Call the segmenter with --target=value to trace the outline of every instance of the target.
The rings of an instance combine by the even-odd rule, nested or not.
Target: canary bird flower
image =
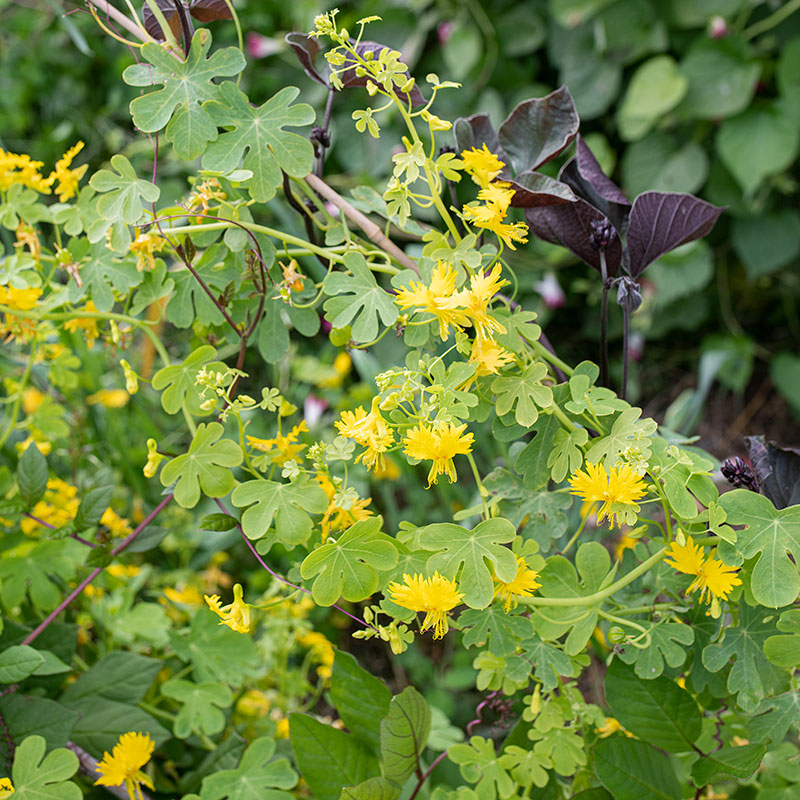
[[[405,453],[410,457],[417,460],[431,460],[432,464],[428,476],[428,489],[432,483],[437,483],[439,475],[446,474],[451,483],[455,482],[457,475],[453,459],[455,455],[465,455],[471,452],[474,438],[472,433],[465,433],[466,423],[459,426],[449,423],[435,427],[420,423],[408,431],[403,441]]]
[[[508,582],[504,582],[495,576],[493,578],[495,584],[494,599],[500,598],[503,602],[504,609],[507,614],[517,606],[520,597],[529,597],[541,585],[538,581],[538,572],[530,568],[524,559],[516,554],[517,572],[514,578]]]
[[[608,473],[603,465],[587,462],[585,471],[576,470],[569,481],[571,488],[570,493],[578,496],[590,503],[601,502],[597,519],[598,523],[607,518],[609,522],[609,528],[613,529],[616,516],[639,512],[640,508],[636,501],[645,496],[648,490],[644,482],[627,464],[619,467],[612,467]]]
[[[405,573],[402,585],[392,581],[388,587],[390,599],[399,605],[418,613],[423,611],[426,615],[420,630],[424,633],[428,628],[433,628],[435,638],[441,638],[447,633],[449,626],[447,614],[461,602],[464,595],[459,591],[455,581],[445,578],[436,571],[431,579],[418,574],[411,576]]]
[[[220,617],[220,622],[238,633],[250,633],[250,606],[243,599],[243,590],[241,584],[235,584],[233,588],[234,602],[222,607],[219,595],[204,595],[204,600],[212,611]]]
[[[155,744],[148,734],[130,732],[122,735],[110,754],[105,752],[103,758],[97,765],[96,771],[102,776],[95,781],[95,785],[106,786],[124,786],[128,794],[129,800],[141,800],[143,796],[141,789],[142,783],[153,791],[154,787],[149,776],[141,770],[149,761],[154,749]]]

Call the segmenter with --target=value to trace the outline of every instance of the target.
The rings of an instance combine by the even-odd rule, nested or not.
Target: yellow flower
[[[490,338],[493,333],[505,333],[506,329],[502,324],[488,314],[488,310],[493,298],[508,281],[501,278],[502,267],[498,264],[489,272],[485,273],[480,271],[470,279],[470,287],[464,300],[465,312],[470,318],[475,329],[477,339]]]
[[[621,559],[623,554],[626,549],[633,549],[639,540],[640,539],[625,535],[621,535],[615,544],[614,551],[614,555],[617,560]]]
[[[35,443],[42,455],[47,456],[52,450],[52,443],[46,440],[41,432],[36,429],[32,428],[31,433],[25,440],[16,444],[15,447],[19,455],[22,455],[31,443]]]
[[[715,557],[715,550],[705,557],[703,548],[689,539],[682,545],[675,541],[671,543],[665,562],[680,572],[696,576],[687,589],[687,594],[699,590],[701,602],[708,597],[708,601],[713,605],[719,600],[727,600],[728,596],[735,586],[740,585],[741,581],[738,577],[738,570],[725,564]]]
[[[671,542],[670,547],[665,562],[680,572],[685,574],[698,575],[702,568],[704,559],[704,550],[690,538],[684,544],[680,544],[676,541]]]
[[[120,516],[109,506],[104,512],[100,519],[100,524],[106,527],[114,537],[124,537],[131,533],[132,529],[127,519]]]
[[[128,403],[130,396],[127,391],[120,389],[101,389],[88,397],[87,402],[91,405],[101,405],[109,409],[116,409],[124,407]]]
[[[541,585],[538,581],[538,572],[531,569],[523,558],[517,555],[517,572],[514,578],[508,582],[503,582],[494,575],[493,579],[495,583],[494,598],[502,598],[505,612],[509,613],[511,609],[517,606],[519,597],[529,597]]]
[[[25,414],[28,415],[34,414],[41,406],[44,400],[45,396],[41,391],[34,387],[29,386],[23,391],[22,407]]]
[[[55,180],[59,181],[55,191],[60,202],[64,202],[76,194],[79,181],[83,176],[88,168],[88,163],[73,169],[69,168],[74,158],[84,147],[84,143],[80,140],[72,148],[68,149],[56,163],[55,169],[47,180],[52,184]]]
[[[501,368],[513,360],[513,355],[507,350],[498,344],[491,338],[483,338],[479,337],[474,340],[469,362],[477,365],[477,376],[497,374]]]
[[[329,505],[325,512],[321,521],[322,543],[326,541],[331,531],[344,531],[358,521],[366,519],[373,514],[372,510],[367,508],[372,502],[371,498],[354,498],[347,507],[337,504],[335,499],[340,490],[340,486],[335,486],[325,473],[318,473],[315,478],[328,497]],[[339,485],[342,481],[337,478]]]
[[[20,248],[27,247],[32,257],[38,264],[41,259],[41,244],[36,231],[34,227],[22,221],[21,220],[16,230],[16,241],[15,246]]]
[[[390,458],[386,458],[383,467],[376,468],[372,475],[375,480],[395,480],[400,477],[400,470],[396,463]]]
[[[91,349],[99,334],[97,322],[97,318],[91,317],[82,318],[78,317],[69,320],[64,324],[65,329],[71,332],[75,332],[79,329],[83,330],[87,342],[87,346]],[[97,309],[92,300],[86,302],[83,311],[91,313],[97,313]]]
[[[481,149],[475,148],[463,151],[460,156],[463,163],[463,169],[471,175],[474,182],[483,188],[489,185],[500,173],[505,163],[489,150],[485,142]]]
[[[10,797],[14,794],[15,790],[12,781],[8,777],[0,778],[0,800],[4,800]]]
[[[42,293],[41,289],[37,287],[27,287],[23,289],[19,289],[12,286],[0,286],[0,304],[7,306],[15,310],[30,311],[36,307],[38,300]]]
[[[308,428],[304,419],[299,425],[294,426],[288,434],[284,435],[278,434],[275,438],[264,439],[248,436],[247,443],[256,450],[267,453],[278,451],[273,458],[274,463],[280,465],[291,460],[302,461],[300,454],[308,445],[298,443],[297,440],[301,432],[307,432]]]
[[[298,263],[295,259],[291,259],[287,265],[282,262],[278,262],[282,269],[283,279],[283,284],[287,291],[301,291],[304,287],[304,277],[299,269]]]
[[[385,465],[384,453],[394,444],[394,434],[389,428],[380,411],[380,397],[374,397],[369,414],[360,405],[354,412],[342,411],[340,420],[334,423],[340,435],[353,440],[366,448],[356,459],[356,463],[361,462],[368,470],[383,469]]]
[[[0,191],[7,191],[13,184],[20,184],[44,194],[49,194],[51,185],[53,181],[52,176],[46,179],[39,173],[39,169],[43,166],[43,162],[32,161],[28,154],[17,154],[0,149]]]
[[[589,502],[598,502],[602,504],[598,513],[598,523],[607,518],[609,522],[609,528],[613,529],[616,515],[638,512],[640,508],[636,501],[644,497],[647,491],[646,486],[640,477],[627,465],[612,468],[608,473],[602,464],[586,463],[586,471],[576,470],[569,481],[571,488],[570,492]]]
[[[469,324],[469,319],[461,307],[466,299],[466,292],[455,293],[457,273],[454,267],[447,262],[439,261],[433,271],[429,285],[412,280],[409,289],[400,289],[394,300],[400,308],[419,307],[437,317],[439,324],[439,331],[442,342],[450,336],[450,327],[463,328]]]
[[[149,438],[146,443],[147,445],[148,456],[146,464],[142,471],[145,477],[150,478],[154,477],[160,464],[166,457],[158,452],[157,447],[157,443],[155,439]]]
[[[233,588],[234,600],[230,605],[221,606],[219,595],[203,596],[206,602],[213,612],[221,618],[220,624],[224,624],[236,632],[249,633],[250,629],[250,606],[243,601],[243,590],[241,584],[236,583]]]
[[[165,596],[173,603],[181,605],[194,606],[201,606],[203,603],[203,598],[197,588],[193,586],[188,585],[179,590],[167,586],[163,591]]]
[[[78,492],[77,488],[57,478],[47,480],[46,490],[42,499],[36,503],[31,512],[33,518],[27,517],[21,520],[20,525],[22,532],[28,536],[34,536],[41,532],[42,527],[37,520],[41,520],[51,525],[55,528],[60,528],[72,520],[76,515],[80,502],[77,496]]]
[[[121,579],[126,578],[134,578],[142,571],[139,567],[135,565],[112,564],[107,567],[108,574],[115,578]]]
[[[244,716],[251,717],[260,717],[265,715],[269,710],[271,706],[269,699],[265,693],[257,689],[250,689],[243,694],[236,703],[236,711]]]
[[[454,455],[465,455],[471,452],[474,438],[472,433],[465,433],[466,423],[459,426],[449,423],[435,427],[429,427],[420,422],[416,427],[409,430],[403,442],[406,455],[414,459],[421,460],[429,460],[433,462],[428,475],[428,489],[432,483],[437,483],[439,474],[447,474],[451,483],[455,482],[457,475],[453,460]]]
[[[332,366],[332,372],[318,380],[315,384],[321,388],[337,388],[342,384],[345,377],[351,372],[352,366],[352,360],[350,356],[347,352],[342,351],[338,353]]]
[[[289,739],[289,721],[287,717],[282,717],[284,718],[279,719],[276,725],[275,738],[278,739]]]
[[[126,383],[126,391],[131,395],[132,395],[138,392],[138,376],[132,368],[127,360],[123,359],[119,363],[122,366]]]
[[[515,193],[510,183],[503,181],[496,181],[484,185],[478,195],[478,199],[484,201],[484,205],[476,204],[465,206],[462,210],[465,220],[477,227],[493,231],[510,249],[515,249],[513,242],[526,242],[528,229],[526,224],[521,222],[509,223],[503,222]]]
[[[449,628],[447,613],[460,604],[464,594],[458,591],[457,583],[442,576],[436,571],[432,578],[428,579],[419,574],[403,576],[403,585],[393,582],[388,585],[390,599],[399,605],[415,612],[426,612],[421,631],[423,632],[432,627],[434,631],[434,638],[442,638],[447,632]]]
[[[137,260],[137,270],[141,272],[144,271],[152,271],[155,267],[155,262],[154,253],[163,250],[167,245],[166,241],[157,234],[149,233],[140,233],[139,228],[135,229],[136,236],[129,249],[132,254],[136,256]]]
[[[624,733],[627,738],[632,738],[633,734],[623,728],[623,727],[615,717],[606,717],[604,723],[601,727],[595,728],[595,733],[597,733],[600,738],[607,738],[615,733],[620,732]]]
[[[317,632],[311,631],[297,638],[297,640],[300,645],[310,650],[312,658],[318,663],[317,672],[318,676],[325,681],[331,677],[335,654],[335,649],[331,642],[323,635]]]
[[[125,786],[130,800],[142,799],[141,785],[143,784],[152,790],[154,789],[152,781],[142,770],[152,755],[155,744],[148,734],[129,732],[121,736],[118,743],[114,746],[112,754],[105,752],[102,760],[98,763],[96,770],[101,776],[94,784],[104,786]]]

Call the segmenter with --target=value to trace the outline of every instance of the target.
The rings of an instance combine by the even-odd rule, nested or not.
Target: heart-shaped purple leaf
[[[173,0],[155,0],[155,4],[163,14],[176,40],[180,41],[182,35],[180,18]],[[144,26],[147,32],[158,41],[164,41],[164,34],[161,28],[159,21],[146,2],[142,9],[142,14]]]
[[[316,68],[314,62],[317,55],[322,51],[322,47],[317,37],[312,37],[300,32],[291,32],[285,35],[285,40],[295,54],[308,77],[326,87],[330,87],[328,81]]]
[[[631,204],[617,185],[605,175],[591,150],[579,134],[577,140],[577,155],[565,164],[559,175],[559,180],[569,185],[576,194],[601,211],[614,225],[618,231],[625,231]]]
[[[683,244],[701,238],[710,232],[724,208],[715,206],[688,194],[648,191],[636,197],[631,210],[626,236],[630,274],[636,279],[647,266],[664,254]]]
[[[569,186],[555,179],[537,172],[525,172],[510,182],[515,194],[511,202],[511,207],[528,208],[535,208],[573,202],[578,199]]]
[[[481,148],[484,142],[490,151],[495,154],[503,161],[507,162],[508,158],[501,148],[496,130],[495,130],[487,113],[477,113],[469,117],[456,119],[453,129],[458,153],[475,148]]]
[[[781,509],[800,502],[800,450],[793,448],[784,448],[770,442],[765,442],[764,436],[749,436],[744,438],[755,475],[762,492],[772,501],[776,508]]]
[[[592,232],[591,223],[606,220],[603,214],[582,199],[578,199],[574,202],[528,209],[525,214],[531,233],[548,242],[563,245],[588,265],[601,272],[600,252],[592,247],[591,240]],[[614,277],[617,273],[622,257],[622,245],[618,235],[615,231],[605,251],[607,271],[608,277]]]
[[[348,57],[344,63],[354,65],[341,72],[340,77],[344,87],[365,87],[369,76],[357,74],[359,70],[352,57]],[[383,44],[372,41],[362,41],[355,48],[359,56],[366,57],[366,53],[372,53],[376,59],[383,49],[391,50]],[[396,88],[395,93],[397,97],[404,101],[410,97],[412,107],[419,107],[427,102],[415,83],[410,93],[405,93]]]
[[[517,174],[536,169],[561,153],[577,135],[579,119],[573,100],[566,85],[542,98],[535,98],[520,102],[501,125],[498,134],[500,144],[510,157]]]
[[[193,0],[189,7],[191,15],[200,22],[204,22],[220,20],[232,20],[233,16],[225,0]]]

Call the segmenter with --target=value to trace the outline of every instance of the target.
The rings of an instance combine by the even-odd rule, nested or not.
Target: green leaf
[[[448,752],[448,759],[459,765],[462,778],[471,783],[476,783],[475,792],[479,799],[488,798],[492,800],[498,796],[502,798],[510,797],[514,791],[516,782],[502,765],[496,754],[494,742],[479,736],[472,736],[467,744],[455,744]]]
[[[331,680],[330,697],[340,717],[350,732],[367,746],[376,750],[380,739],[380,721],[388,714],[392,696],[390,691],[384,683],[359,666],[352,654],[337,650],[335,654]]]
[[[81,800],[83,793],[80,788],[68,780],[78,771],[79,763],[77,756],[69,750],[61,748],[53,750],[45,756],[47,742],[42,736],[34,735],[26,738],[16,750],[12,771],[12,778],[15,800]]]
[[[245,751],[236,769],[218,771],[202,780],[201,800],[290,800],[294,795],[280,790],[291,789],[296,785],[298,777],[285,757],[273,760],[275,749],[275,743],[271,738],[262,737],[252,742]]]
[[[755,772],[766,752],[766,747],[762,744],[749,744],[739,747],[727,746],[703,756],[692,765],[692,778],[696,786],[701,787],[717,782],[721,779],[747,779]]]
[[[201,28],[194,33],[189,54],[184,62],[156,43],[146,43],[141,50],[142,57],[152,65],[138,64],[127,68],[123,73],[123,81],[134,86],[149,86],[162,83],[163,88],[138,97],[131,101],[130,110],[135,126],[143,131],[153,133],[167,126],[166,137],[173,145],[176,153],[183,161],[190,161],[201,155],[209,142],[217,139],[217,127],[212,117],[200,104],[216,97],[219,89],[211,80],[218,76],[233,77],[245,68],[245,58],[238,48],[230,47],[219,50],[207,57],[212,41],[210,30]]]
[[[162,392],[161,405],[168,414],[177,414],[185,403],[190,413],[197,414],[202,413],[200,407],[201,399],[196,386],[197,375],[203,369],[217,371],[226,369],[223,362],[211,362],[216,355],[216,350],[210,345],[203,345],[196,349],[180,364],[174,364],[158,370],[153,377],[152,385],[155,390]]]
[[[225,714],[219,709],[228,708],[233,702],[233,694],[227,686],[210,682],[195,683],[185,680],[169,680],[160,687],[161,694],[178,702],[182,706],[174,722],[174,733],[177,738],[186,739],[193,733],[201,735],[213,736],[224,729],[226,722]]]
[[[458,619],[458,626],[464,633],[462,641],[465,647],[486,646],[489,651],[500,656],[509,656],[514,654],[521,640],[530,637],[533,632],[530,620],[524,616],[506,613],[500,605],[494,604],[485,609],[469,609],[461,613]]]
[[[768,636],[775,633],[774,612],[762,607],[751,607],[742,602],[739,606],[739,625],[724,627],[724,637],[721,642],[710,644],[704,648],[702,655],[703,664],[709,671],[716,672],[723,668],[735,656],[735,661],[728,676],[727,687],[730,693],[735,695],[740,708],[751,714],[769,693],[778,689],[782,684],[784,673],[769,663],[763,652],[764,643]]]
[[[109,506],[114,489],[114,485],[106,485],[93,488],[86,492],[82,498],[73,523],[77,532],[96,526],[104,513]]]
[[[493,574],[503,581],[512,581],[517,571],[516,559],[510,549],[504,545],[513,541],[516,536],[515,528],[507,519],[496,518],[480,522],[472,531],[452,523],[436,523],[421,529],[419,541],[422,547],[437,552],[428,559],[428,570],[431,574],[435,571],[452,580],[459,576],[459,590],[464,593],[464,603],[473,608],[485,608],[492,600],[494,591]]]
[[[647,744],[621,736],[614,736],[598,743],[594,751],[594,765],[597,776],[604,786],[616,800],[681,800],[683,792],[667,757],[663,755]]]
[[[694,640],[694,631],[693,626],[676,622],[659,622],[649,631],[650,645],[644,649],[636,647],[624,647],[619,654],[619,658],[627,664],[635,664],[635,672],[640,678],[647,679],[657,678],[663,673],[665,664],[672,668],[682,667],[686,659],[685,647],[691,645]]]
[[[103,169],[94,174],[90,180],[90,186],[103,195],[97,200],[97,210],[104,220],[132,225],[137,223],[142,215],[144,203],[153,203],[159,199],[160,188],[148,180],[139,179],[129,160],[124,155],[116,154],[111,157],[110,162],[114,172]]]
[[[50,747],[64,747],[78,718],[77,713],[54,701],[44,698],[24,696],[17,692],[0,698],[0,712],[13,742],[20,742],[32,733],[45,737]],[[4,738],[0,742],[0,756],[10,762],[12,757],[8,750],[8,742]]]
[[[689,82],[686,76],[681,73],[675,60],[670,55],[658,55],[640,65],[632,77],[617,113],[617,124],[620,135],[624,141],[631,141],[642,138],[660,119],[680,102],[688,90]]]
[[[238,520],[234,517],[228,514],[222,513],[213,513],[203,517],[200,521],[198,526],[200,530],[205,530],[217,532],[225,532],[233,529],[238,525]]]
[[[14,645],[4,650],[0,655],[0,684],[10,684],[20,682],[34,673],[44,662],[44,656],[35,649],[26,645]]]
[[[639,677],[632,668],[615,658],[606,672],[605,681],[606,699],[614,715],[624,727],[642,739],[666,751],[677,753],[689,752],[701,733],[702,714],[692,696],[669,678],[661,677],[650,680]]]
[[[505,747],[503,754],[498,761],[499,765],[504,769],[509,771],[512,777],[521,788],[526,791],[533,785],[540,788],[546,786],[549,780],[549,769],[552,765],[551,760],[532,749],[511,745]]]
[[[379,286],[364,257],[360,253],[352,252],[344,256],[344,265],[351,274],[340,272],[331,272],[324,281],[323,290],[329,297],[323,306],[330,324],[335,328],[343,328],[349,325],[352,329],[352,337],[358,342],[368,342],[374,340],[379,332],[380,323],[388,327],[397,320],[399,313],[391,295]]]
[[[581,428],[569,431],[562,429],[556,431],[552,450],[547,461],[547,465],[551,470],[551,479],[557,483],[562,482],[568,474],[579,469],[583,462],[583,453],[582,448],[588,441],[588,433],[585,429]]]
[[[745,532],[739,533],[735,544],[724,543],[719,549],[723,561],[732,551],[746,560],[758,556],[751,577],[751,588],[754,598],[759,604],[775,608],[792,604],[800,591],[800,575],[797,570],[800,559],[800,505],[778,510],[766,497],[744,489],[738,489],[721,495],[719,503],[727,515],[726,523],[730,525],[745,525]]]
[[[323,724],[305,714],[293,713],[289,715],[290,725],[290,739],[298,768],[317,800],[338,800],[341,790],[345,787],[356,785],[372,777],[378,777],[380,772],[377,758],[354,737],[344,732]]]
[[[752,107],[739,115],[724,121],[717,135],[716,146],[722,160],[747,195],[752,194],[766,177],[779,173],[788,168],[796,158],[800,141],[800,131],[796,123],[775,104],[767,106]]]
[[[185,508],[193,508],[199,501],[202,493],[209,497],[222,497],[233,489],[235,482],[231,469],[242,462],[242,451],[238,444],[228,439],[220,440],[224,432],[223,426],[219,422],[200,423],[188,452],[170,460],[161,471],[160,478],[162,485],[168,486],[177,481],[173,491],[178,504]]]
[[[562,676],[577,677],[580,671],[576,665],[564,651],[537,638],[532,638],[521,643],[526,659],[534,665],[533,675],[541,682],[543,692],[551,691],[558,686]]]
[[[397,800],[401,792],[401,787],[389,780],[383,777],[373,777],[357,785],[343,788],[340,796],[340,800]]]
[[[70,739],[80,746],[94,753],[112,752],[114,745],[118,743],[120,736],[129,731],[138,731],[150,735],[157,747],[171,738],[171,733],[166,729],[149,714],[132,704],[118,702],[95,696],[79,699],[68,706],[79,715],[70,733]]]
[[[203,158],[204,169],[228,173],[240,166],[254,174],[246,183],[251,197],[258,202],[266,202],[272,199],[278,186],[282,184],[282,171],[293,177],[303,178],[311,171],[314,157],[312,144],[304,136],[283,130],[288,126],[294,127],[309,125],[315,120],[314,108],[304,103],[291,105],[301,91],[293,86],[286,86],[261,106],[253,106],[246,95],[232,82],[225,82],[220,86],[217,98],[202,105],[216,126],[226,129],[207,149]]]
[[[128,313],[133,316],[138,316],[149,306],[171,295],[175,288],[175,280],[168,274],[165,262],[157,257],[154,269],[145,273],[132,300]]]
[[[392,569],[398,560],[398,553],[393,540],[381,531],[383,519],[379,516],[357,522],[345,531],[336,542],[329,542],[311,552],[302,562],[300,570],[302,578],[307,580],[316,575],[312,588],[312,595],[317,605],[330,606],[341,596],[348,601],[356,602],[367,598],[377,590],[379,582],[379,572]]]
[[[790,635],[778,635],[769,637],[764,644],[764,653],[768,660],[777,666],[792,669],[800,667],[800,610],[794,609],[783,613],[777,624],[777,628]]]
[[[292,483],[282,483],[266,480],[251,480],[237,486],[232,495],[232,501],[235,506],[246,509],[242,515],[241,522],[244,533],[252,540],[263,538],[274,525],[274,536],[290,549],[296,545],[305,543],[312,534],[313,523],[309,514],[323,513],[328,505],[328,498],[317,482],[304,477]]]
[[[550,479],[551,471],[548,462],[554,444],[557,431],[561,430],[561,424],[554,415],[541,415],[532,429],[536,434],[517,457],[514,463],[514,470],[523,476],[525,486],[531,489],[539,489],[545,486]]]
[[[515,420],[519,425],[528,428],[535,424],[539,416],[539,409],[545,409],[553,404],[552,388],[541,383],[548,375],[547,365],[541,362],[532,362],[519,376],[499,377],[493,380],[491,388],[496,395],[496,414],[501,417],[509,413],[515,407]]]
[[[264,316],[259,325],[256,339],[259,351],[261,355],[267,363],[279,363],[288,351],[290,343],[289,330],[282,317],[281,312],[288,307],[278,292],[267,297],[264,308]]]
[[[45,456],[40,452],[35,442],[31,442],[19,460],[17,471],[17,482],[20,496],[29,508],[35,505],[42,497],[46,488],[48,477],[48,468]]]
[[[547,730],[532,729],[528,733],[528,738],[535,742],[533,751],[542,763],[552,763],[553,768],[557,773],[565,776],[572,775],[581,767],[586,765],[587,759],[583,739],[573,725],[569,727],[554,727]],[[540,721],[540,727],[545,728]]]
[[[140,273],[132,261],[119,259],[106,245],[106,241],[102,241],[92,245],[85,258],[79,259],[81,284],[76,281],[70,281],[67,294],[70,302],[75,303],[86,297],[91,297],[98,311],[109,312],[115,303],[115,292],[126,297],[131,289],[139,285],[149,273]],[[82,240],[88,244],[87,240]]]
[[[414,688],[409,686],[398,695],[392,698],[388,713],[380,722],[380,743],[383,772],[385,777],[402,785],[413,772],[420,769],[420,759],[426,746],[430,731],[431,713],[427,702]]]
[[[732,219],[731,236],[734,249],[745,266],[748,276],[751,280],[760,276],[772,273],[794,261],[800,252],[800,214],[789,208],[780,208],[772,212]],[[648,274],[652,275],[652,268]]]
[[[586,461],[597,463],[603,459],[607,468],[613,467],[617,462],[621,453],[630,446],[635,446],[639,448],[645,458],[649,457],[651,445],[649,438],[657,431],[657,424],[654,419],[646,418],[639,421],[642,411],[638,408],[627,408],[616,418],[608,435],[595,439],[585,455]]]

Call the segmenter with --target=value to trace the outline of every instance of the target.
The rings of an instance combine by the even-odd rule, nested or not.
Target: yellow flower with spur
[[[636,501],[644,497],[647,492],[646,484],[628,464],[612,467],[608,472],[601,463],[595,464],[587,462],[585,471],[576,470],[569,480],[571,494],[579,496],[585,501],[591,503],[601,503],[597,519],[598,524],[607,518],[609,522],[609,528],[613,529],[616,518],[629,512],[639,513],[640,508]]]
[[[390,599],[399,605],[418,613],[423,611],[426,615],[420,630],[423,634],[428,628],[433,628],[434,639],[443,637],[449,629],[447,613],[460,604],[464,594],[458,591],[456,582],[440,575],[437,570],[431,579],[418,574],[411,576],[405,573],[402,585],[395,582],[390,583],[388,589]]]
[[[153,791],[154,785],[149,776],[141,770],[149,761],[154,749],[155,744],[148,734],[130,732],[122,735],[110,754],[105,752],[103,758],[97,765],[96,771],[102,776],[95,781],[95,785],[112,787],[124,785],[130,800],[140,800],[143,796],[141,789],[142,783]]]

